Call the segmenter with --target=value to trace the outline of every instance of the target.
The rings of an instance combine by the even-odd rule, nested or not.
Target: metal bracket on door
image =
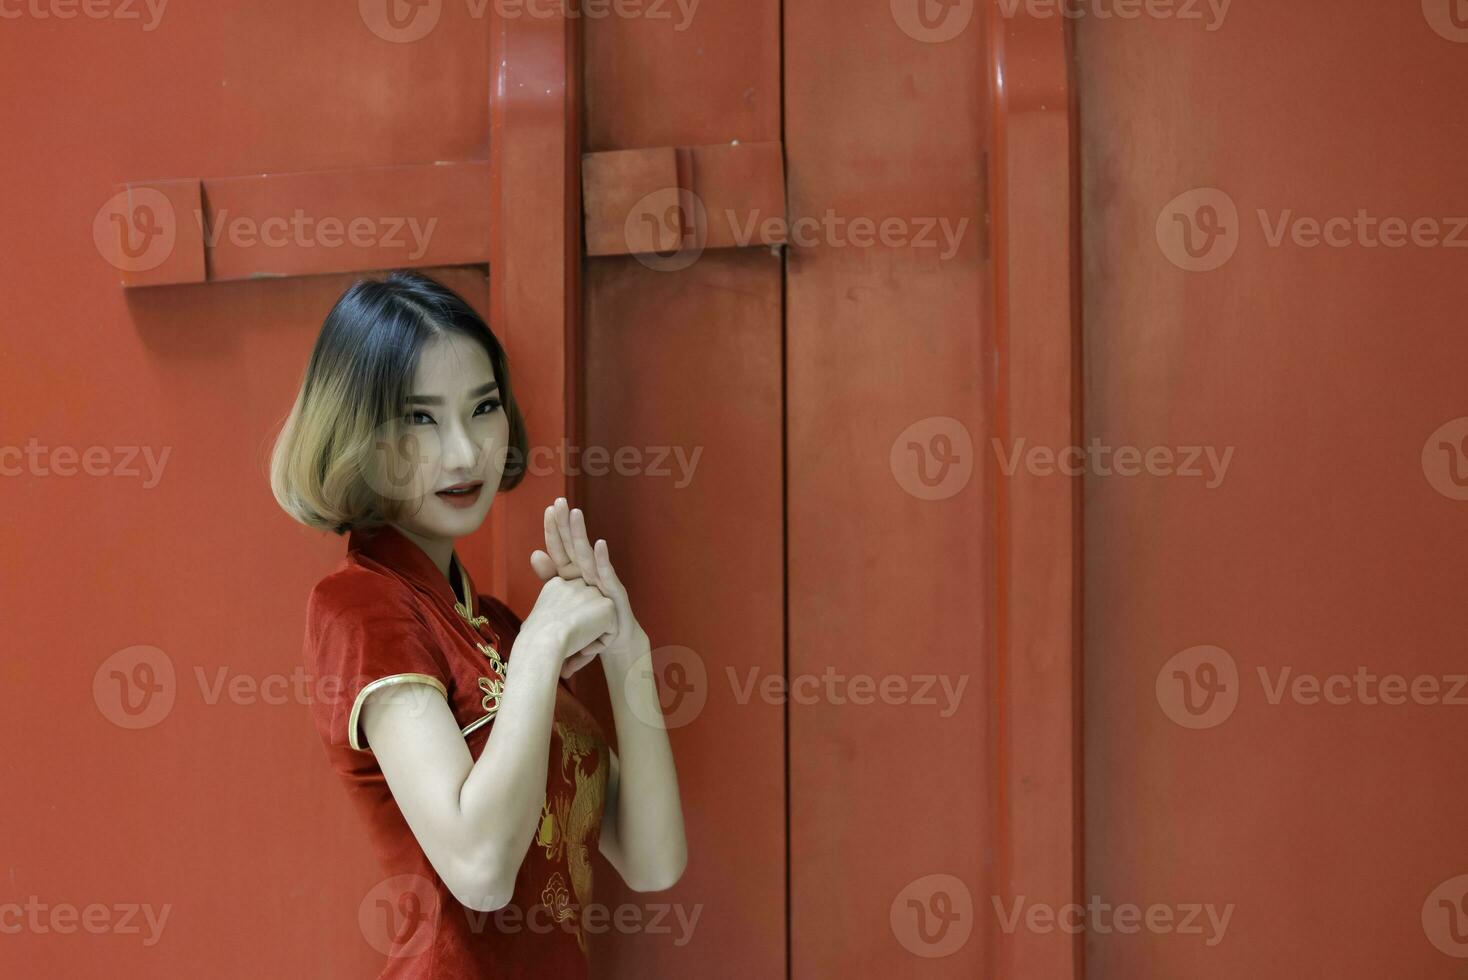
[[[666,253],[692,248],[724,248],[783,244],[786,240],[786,201],[782,142],[777,141],[686,147],[666,147],[587,153],[582,158],[583,205],[588,256]]]

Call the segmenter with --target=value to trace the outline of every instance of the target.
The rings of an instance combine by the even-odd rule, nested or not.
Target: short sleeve
[[[358,752],[371,753],[360,727],[361,710],[368,696],[387,688],[398,688],[405,697],[448,696],[449,672],[410,591],[376,575],[364,572],[331,577],[314,590],[308,607],[306,660],[314,676],[313,718],[320,734],[331,746],[346,746]]]

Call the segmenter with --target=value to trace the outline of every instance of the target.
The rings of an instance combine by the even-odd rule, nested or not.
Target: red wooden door
[[[701,706],[676,731],[692,817],[689,872],[671,895],[705,911],[699,933],[681,950],[656,935],[619,941],[606,975],[744,976],[1061,976],[1076,968],[1073,938],[1001,931],[990,911],[991,895],[1029,894],[1059,904],[1072,899],[1076,872],[1074,680],[1075,483],[1000,472],[987,445],[1014,432],[1056,444],[1072,440],[1075,418],[1070,281],[1070,128],[1064,33],[1057,22],[992,24],[982,8],[942,38],[923,27],[918,3],[759,2],[702,7],[686,34],[666,23],[614,18],[586,22],[588,245],[585,405],[591,445],[641,439],[705,449],[703,468],[686,490],[637,474],[589,484],[587,500],[639,529],[676,529],[633,556],[638,580],[677,598],[660,611],[672,647],[657,656],[670,708],[694,690]],[[788,198],[771,209],[758,160],[778,140]],[[628,247],[666,231],[677,251],[661,256]],[[676,220],[641,222],[650,199]],[[741,244],[736,229],[768,229],[767,238]],[[994,83],[1008,63],[1008,96]]]
[[[1459,93],[1468,77],[1468,32],[1459,3],[1237,4],[1221,23],[1150,18],[1077,22],[1083,156],[1087,434],[1115,453],[1128,446],[1141,455],[1086,480],[1086,893],[1112,906],[1212,906],[1213,915],[1163,917],[1086,936],[1090,977],[1447,977],[1462,973],[1468,842],[1461,831],[1462,629],[1464,382],[1468,198],[1461,177],[1468,141]]]

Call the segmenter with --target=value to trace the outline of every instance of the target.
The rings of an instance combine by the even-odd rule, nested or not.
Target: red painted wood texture
[[[1160,470],[1086,478],[1086,890],[1112,904],[1207,903],[1234,910],[1226,933],[1149,929],[1087,936],[1090,978],[1448,977],[1460,974],[1468,842],[1461,830],[1463,711],[1446,700],[1463,665],[1462,597],[1468,532],[1460,492],[1468,279],[1452,228],[1468,211],[1462,168],[1468,147],[1459,94],[1468,78],[1468,34],[1447,3],[1235,4],[1225,19],[1081,19],[1077,25],[1082,141],[1087,434],[1108,448],[1207,447],[1232,457],[1225,471],[1201,458],[1182,474],[1182,456]]]

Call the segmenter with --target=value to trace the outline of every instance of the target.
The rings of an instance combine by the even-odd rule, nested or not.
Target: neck
[[[454,539],[428,538],[403,528],[395,523],[395,528],[411,541],[418,545],[430,558],[448,580],[454,549]]]

